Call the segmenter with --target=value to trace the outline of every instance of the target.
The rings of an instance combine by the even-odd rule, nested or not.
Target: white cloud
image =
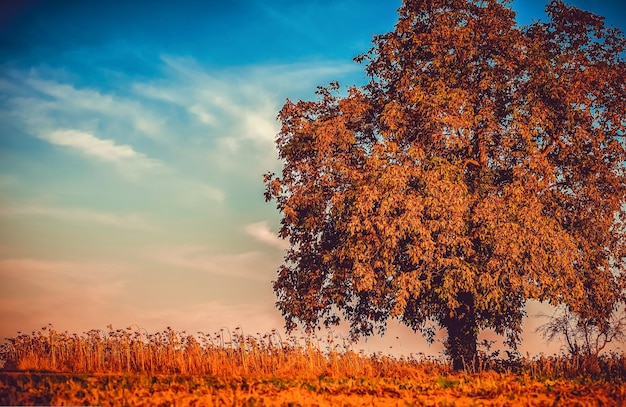
[[[8,70],[2,74],[11,81],[0,81],[0,92],[5,92],[6,96],[0,110],[3,120],[10,122],[13,128],[26,135],[39,138],[52,144],[70,148],[87,156],[115,164],[122,176],[136,180],[148,169],[157,169],[161,170],[169,168],[160,161],[150,157],[156,144],[161,139],[175,133],[167,129],[168,116],[152,106],[144,104],[141,98],[119,95],[92,88],[81,88],[55,79],[67,77],[62,72],[46,71],[46,78],[40,77],[40,70],[36,68],[27,71]]]
[[[142,97],[181,106],[201,123],[221,131],[212,136],[234,138],[239,141],[252,141],[273,144],[273,139],[279,129],[276,116],[280,106],[288,95],[293,98],[305,91],[309,94],[315,86],[354,72],[360,68],[357,64],[325,62],[325,63],[254,66],[224,71],[208,71],[191,59],[163,57],[168,74],[167,78],[151,83],[138,83],[134,85],[135,92]]]
[[[147,170],[152,169],[158,169],[163,170],[167,168],[160,162],[134,150],[130,145],[124,144],[116,144],[114,140],[108,139],[101,139],[87,132],[72,129],[68,130],[58,130],[43,134],[39,137],[55,145],[66,147],[79,151],[84,155],[97,158],[103,161],[115,164],[124,176],[131,179],[136,179]]]
[[[36,123],[38,118],[34,118],[28,114],[37,109],[56,127],[64,127],[59,123],[60,119],[72,119],[75,123],[83,125],[87,122],[101,121],[106,123],[107,127],[123,126],[128,134],[137,131],[142,135],[157,139],[163,136],[164,117],[144,106],[137,100],[104,93],[93,89],[80,89],[68,84],[39,78],[35,69],[28,73],[14,73],[15,80],[26,88],[21,91],[29,97],[16,98],[13,102],[23,116],[23,120],[28,123]],[[47,95],[43,99],[40,94]],[[39,129],[40,132],[48,129]]]
[[[247,225],[245,228],[246,233],[251,236],[258,241],[270,246],[273,247],[284,250],[290,246],[288,241],[277,236],[276,233],[272,232],[269,226],[269,221],[263,221],[261,222],[255,223]]]
[[[197,117],[199,121],[207,125],[211,126],[215,124],[216,122],[216,118],[212,115],[208,113],[199,105],[194,105],[189,108],[189,111]]]
[[[123,215],[103,212],[98,212],[80,208],[59,208],[34,205],[19,205],[13,204],[0,207],[0,216],[10,217],[23,215],[28,216],[46,216],[64,220],[84,222],[92,223],[124,229],[145,230],[154,230],[157,228],[138,214],[127,214]]]
[[[79,150],[88,155],[91,155],[107,161],[116,161],[124,159],[144,159],[146,157],[136,152],[128,145],[118,145],[112,140],[98,138],[88,133],[76,130],[59,130],[42,136],[42,138],[56,145],[71,147]]]

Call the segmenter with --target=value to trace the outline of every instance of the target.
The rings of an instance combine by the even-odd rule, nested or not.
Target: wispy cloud
[[[123,128],[130,134],[135,133],[157,139],[163,136],[162,130],[165,119],[157,113],[142,105],[139,101],[132,98],[119,96],[112,93],[105,93],[97,89],[85,88],[78,88],[73,85],[48,78],[44,79],[40,78],[37,70],[32,70],[28,73],[22,72],[10,72],[13,79],[23,87],[18,91],[23,95],[14,100],[15,105],[24,113],[28,113],[34,109],[39,110],[51,119],[51,123],[58,127],[62,127],[59,119],[69,119],[76,123],[94,123],[94,120],[100,121],[103,126],[111,128]],[[102,119],[115,118],[115,122],[105,123]]]
[[[159,166],[158,161],[148,158],[144,155],[137,152],[129,145],[120,145],[109,139],[100,139],[89,133],[77,130],[58,130],[41,136],[41,138],[53,144],[64,146],[76,149],[87,155],[96,157],[106,161],[134,160],[145,166]]]
[[[81,88],[63,81],[68,79],[64,72],[34,68],[28,71],[7,70],[0,73],[0,92],[6,95],[0,103],[1,118],[10,124],[11,131],[17,130],[22,134],[44,140],[54,145],[66,147],[89,157],[114,164],[122,176],[128,179],[137,180],[148,174],[147,170],[158,170],[157,174],[170,170],[164,162],[151,157],[155,143],[166,135],[166,116],[148,106],[144,106],[139,99],[121,95],[95,88]]]
[[[250,224],[245,227],[245,232],[256,240],[265,244],[269,246],[284,250],[290,246],[288,241],[277,236],[277,234],[271,230],[268,220],[256,223]]]
[[[163,80],[134,84],[134,91],[140,96],[180,106],[199,122],[210,127],[226,131],[220,132],[219,137],[229,135],[241,140],[253,140],[272,143],[278,127],[275,117],[287,94],[293,97],[308,95],[315,86],[351,73],[358,69],[357,64],[325,62],[304,64],[268,65],[251,66],[225,71],[208,70],[199,65],[193,60],[183,58],[163,57],[167,75]]]
[[[34,205],[27,205],[8,204],[0,207],[0,216],[8,217],[19,216],[42,216],[55,218],[70,221],[74,221],[92,223],[124,229],[147,230],[155,230],[158,228],[146,220],[142,216],[135,214],[118,214],[94,211],[81,208],[63,208]]]
[[[217,118],[213,115],[209,113],[201,106],[196,104],[189,107],[189,112],[196,116],[198,120],[204,124],[211,126],[217,124]]]
[[[244,140],[262,143],[272,141],[278,129],[275,117],[282,100],[272,97],[276,91],[269,83],[272,73],[268,71],[264,80],[253,68],[245,72],[232,73],[207,71],[196,65],[193,61],[165,57],[164,61],[168,72],[168,78],[159,81],[135,84],[134,89],[138,96],[175,105],[184,110],[193,121],[209,128],[204,130],[206,136],[212,139],[231,139],[231,146]]]
[[[241,67],[227,70],[207,69],[192,59],[163,57],[162,75],[151,79],[129,82],[123,90],[79,87],[70,82],[67,73],[50,69],[36,68],[27,71],[9,70],[0,73],[0,92],[6,96],[0,103],[0,115],[25,134],[46,140],[51,143],[72,148],[87,155],[128,167],[122,169],[133,175],[143,175],[146,168],[166,168],[171,171],[179,171],[191,162],[196,163],[196,169],[222,174],[252,172],[261,173],[277,167],[274,139],[279,129],[276,115],[285,98],[309,97],[315,86],[354,72],[357,64],[328,62]]]

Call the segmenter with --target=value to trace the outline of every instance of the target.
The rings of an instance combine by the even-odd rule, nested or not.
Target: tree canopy
[[[290,248],[274,282],[277,304],[290,330],[299,324],[308,329],[348,321],[353,337],[384,332],[388,318],[393,318],[426,335],[432,335],[432,324],[447,329],[446,348],[457,370],[475,358],[478,332],[488,328],[505,337],[512,348],[519,343],[526,302],[531,299],[556,305],[563,304],[590,324],[601,326],[624,299],[626,156],[624,140],[626,101],[625,39],[619,30],[605,26],[603,18],[554,0],[546,6],[548,19],[519,27],[507,0],[404,0],[394,31],[374,37],[372,49],[355,60],[364,64],[369,83],[343,90],[337,82],[318,89],[316,101],[286,101],[278,116],[282,126],[276,142],[283,165],[282,174],[265,174],[266,200],[274,200],[283,216],[279,235],[290,240]]]

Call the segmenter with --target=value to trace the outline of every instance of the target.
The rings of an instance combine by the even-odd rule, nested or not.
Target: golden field
[[[0,405],[193,406],[552,406],[626,406],[626,365],[624,356],[615,354],[598,358],[546,357],[505,361],[487,357],[467,368],[469,372],[453,372],[447,363],[421,356],[402,358],[354,353],[340,336],[329,335],[322,339],[307,337],[282,339],[276,331],[261,335],[244,335],[240,327],[231,332],[225,328],[210,335],[201,333],[191,335],[169,329],[153,335],[139,329],[92,331],[80,335],[55,332],[50,326],[38,332],[9,339],[2,346],[0,354],[4,363],[4,370],[0,372]]]
[[[238,377],[224,378],[209,376],[158,375],[129,375],[41,373],[20,373],[0,373],[0,400],[5,405],[74,405],[128,406],[382,406],[622,406],[626,401],[626,385],[603,382],[578,383],[570,380],[537,380],[510,374],[483,373],[412,378],[336,378],[328,377],[312,378]]]

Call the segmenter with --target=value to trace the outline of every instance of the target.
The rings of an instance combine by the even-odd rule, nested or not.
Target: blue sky
[[[344,85],[364,83],[363,68],[351,59],[370,48],[372,36],[392,30],[400,1],[251,1],[41,1],[0,1],[0,337],[13,336],[20,330],[27,332],[52,322],[57,329],[75,332],[136,324],[153,332],[171,325],[174,329],[210,332],[239,325],[252,334],[282,327],[282,320],[274,305],[271,283],[286,244],[275,237],[280,217],[274,206],[263,201],[262,173],[280,168],[273,142],[277,130],[276,114],[286,99],[311,99],[316,86],[338,79]],[[391,321],[389,335],[361,345],[368,350],[439,352],[440,347],[427,348],[421,339]],[[623,28],[626,11],[620,1],[572,1],[577,6],[607,16],[607,23]],[[521,24],[543,17],[543,0],[514,1]],[[532,348],[533,320],[527,321],[528,347]],[[528,313],[540,310],[534,303]]]

